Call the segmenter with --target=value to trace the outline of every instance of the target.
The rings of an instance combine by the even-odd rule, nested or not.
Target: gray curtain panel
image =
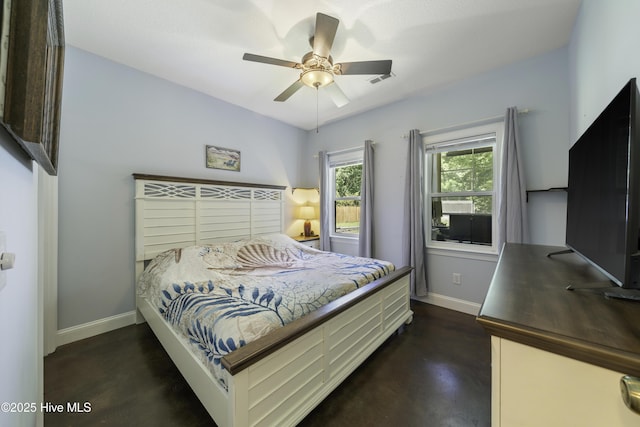
[[[404,209],[405,215],[403,225],[403,264],[414,268],[411,274],[411,292],[416,296],[427,296],[427,283],[426,260],[423,219],[423,166],[425,151],[419,130],[415,129],[409,132],[409,143],[406,175]]]
[[[320,230],[319,241],[320,249],[326,251],[330,251],[329,226],[329,208],[328,204],[329,196],[329,190],[327,173],[328,169],[328,156],[326,151],[321,151],[318,156],[319,160],[319,182],[320,204],[319,203],[320,211]]]
[[[498,217],[498,246],[500,250],[505,242],[524,243],[529,242],[526,202],[526,187],[518,130],[517,118],[518,114],[516,107],[509,107],[505,115],[505,132],[502,158],[500,203]]]
[[[363,257],[372,257],[373,247],[373,179],[374,158],[373,141],[367,140],[364,147],[363,164],[361,187],[359,241],[359,255]]]

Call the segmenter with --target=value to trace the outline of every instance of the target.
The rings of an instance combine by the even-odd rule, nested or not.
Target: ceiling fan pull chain
[[[314,86],[316,87],[316,133],[319,133],[319,89],[319,85]]]

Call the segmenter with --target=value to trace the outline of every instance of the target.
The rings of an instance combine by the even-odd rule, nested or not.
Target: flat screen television
[[[640,256],[639,252],[640,206],[640,100],[635,78],[629,81],[569,150],[569,167],[567,211],[566,246],[596,267],[617,285],[605,291],[606,296],[636,299],[640,294]]]

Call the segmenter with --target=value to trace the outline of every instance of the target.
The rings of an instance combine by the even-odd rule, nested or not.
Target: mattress
[[[379,279],[395,269],[391,262],[320,251],[299,243],[285,235],[275,234],[242,241],[174,249],[162,253],[150,262],[138,281],[137,293],[149,300],[225,388],[226,373],[221,363],[222,357],[240,347],[265,335],[374,280]]]

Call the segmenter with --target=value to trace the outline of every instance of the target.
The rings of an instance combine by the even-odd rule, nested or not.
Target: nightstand
[[[319,249],[319,236],[315,235],[316,236],[311,236],[307,237],[303,236],[292,236],[293,239],[307,246],[317,249]]]

